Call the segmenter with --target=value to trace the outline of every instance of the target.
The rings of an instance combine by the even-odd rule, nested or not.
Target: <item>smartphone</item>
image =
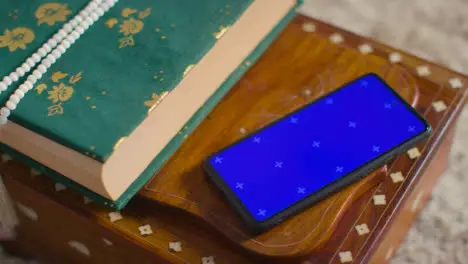
[[[413,108],[376,74],[371,73],[363,76],[287,115],[210,156],[205,160],[204,165],[208,175],[251,230],[256,233],[266,230],[367,175],[396,155],[404,152],[429,135],[431,131],[430,125]]]

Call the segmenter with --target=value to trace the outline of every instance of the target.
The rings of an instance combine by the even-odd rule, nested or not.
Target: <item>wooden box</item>
[[[261,59],[243,78],[211,113],[195,132],[187,136],[184,144],[162,169],[129,204],[122,212],[113,212],[99,206],[4,155],[0,170],[17,209],[21,224],[17,228],[17,239],[3,244],[10,252],[39,259],[49,263],[259,263],[388,263],[414,219],[428,198],[437,179],[446,168],[455,122],[468,93],[464,83],[468,82],[464,76],[368,39],[363,38],[306,17],[298,16],[287,28]],[[269,231],[257,236],[251,236],[218,192],[207,180],[199,164],[206,155],[314,99],[367,72],[376,72],[388,82],[430,122],[434,131],[429,139],[375,171],[371,175]]]

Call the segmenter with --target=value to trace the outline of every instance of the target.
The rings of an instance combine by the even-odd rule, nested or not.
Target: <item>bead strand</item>
[[[36,83],[48,70],[66,51],[70,46],[74,44],[77,39],[106,12],[118,2],[118,0],[94,0],[73,19],[64,26],[74,29],[67,35],[63,35],[64,31],[59,31],[53,38],[57,44],[56,45],[55,49],[50,48],[46,57],[41,62],[39,66],[28,76],[26,81],[18,87],[18,89],[10,96],[8,101],[0,110],[0,125],[5,125],[8,121],[8,117],[12,111],[16,109],[17,105],[24,96],[28,92],[32,89]],[[99,5],[96,3],[102,3]]]
[[[83,20],[82,16],[80,11],[80,14],[77,14],[70,22],[63,25],[61,29],[59,29],[57,33],[45,43],[31,56],[20,66],[16,68],[17,69],[4,77],[2,81],[0,81],[0,94],[8,89],[8,87],[31,71],[41,60],[49,54],[49,52],[57,46],[59,42],[75,29],[79,22]],[[100,3],[104,0],[93,0],[86,6],[84,10],[96,9],[98,3]]]

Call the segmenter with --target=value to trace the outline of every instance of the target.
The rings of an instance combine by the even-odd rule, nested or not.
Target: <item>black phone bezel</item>
[[[365,177],[370,173],[383,165],[395,156],[405,152],[416,144],[430,135],[431,131],[431,127],[429,123],[389,85],[381,77],[374,73],[368,73],[357,78],[343,85],[337,89],[310,102],[290,113],[223,148],[207,157],[203,162],[203,166],[209,177],[220,190],[223,195],[245,223],[250,231],[256,234],[262,232],[275,226],[305,209],[347,186]],[[368,76],[375,76],[420,120],[424,123],[425,127],[424,131],[378,157],[372,160],[321,189],[309,195],[303,199],[293,204],[269,218],[265,220],[261,221],[256,220],[230,187],[229,187],[211,164],[210,160],[220,152],[235,145],[240,142],[250,137],[255,133],[264,130],[282,120],[287,118],[306,107],[335,93],[352,83]]]

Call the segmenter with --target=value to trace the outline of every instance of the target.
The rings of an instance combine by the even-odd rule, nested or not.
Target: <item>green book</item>
[[[293,0],[178,0],[120,0],[84,32],[40,78],[11,113],[8,124],[0,127],[0,149],[33,168],[38,173],[46,174],[61,183],[77,190],[97,202],[120,210],[161,167],[249,67],[257,60],[286,24],[293,18],[299,1]],[[71,20],[88,4],[89,0],[70,0],[55,2],[40,0],[32,2],[5,0],[0,5],[0,81],[18,68],[52,38],[63,25]],[[0,95],[3,106],[10,96],[29,77],[27,73]]]

